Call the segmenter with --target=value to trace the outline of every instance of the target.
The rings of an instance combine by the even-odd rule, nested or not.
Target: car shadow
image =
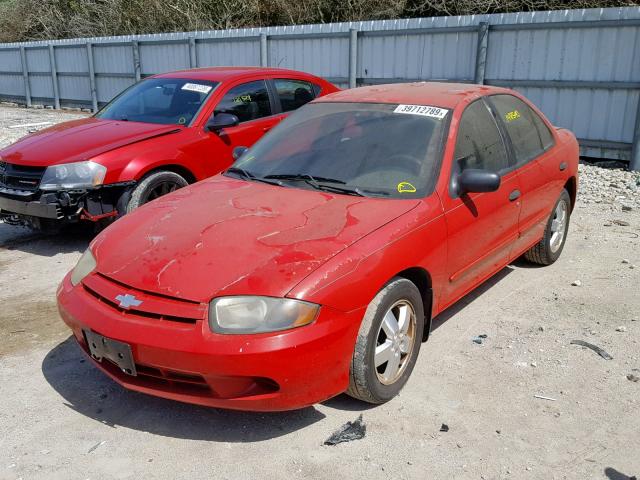
[[[514,266],[508,265],[462,298],[435,317],[432,321],[431,332],[432,332],[439,328],[448,320],[472,303],[514,271]]]
[[[24,227],[0,223],[0,250],[19,251],[39,256],[52,257],[60,253],[71,253],[84,251],[95,235],[94,229],[88,226],[80,225],[76,225],[65,228],[56,233],[46,233],[37,231]]]
[[[636,480],[636,476],[632,476],[624,474],[620,472],[614,468],[610,467],[606,467],[604,471],[606,477],[610,480]]]
[[[99,371],[83,353],[73,337],[69,337],[51,350],[44,359],[41,366],[45,380],[63,397],[66,407],[108,426],[115,427],[119,426],[168,437],[219,442],[256,442],[278,437],[299,430],[322,420],[325,416],[313,407],[287,412],[264,413],[231,411],[181,403],[126,390]]]

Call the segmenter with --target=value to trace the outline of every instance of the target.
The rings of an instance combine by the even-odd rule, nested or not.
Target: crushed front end
[[[0,220],[9,224],[22,225],[41,230],[54,230],[63,225],[85,220],[95,222],[112,219],[124,213],[129,196],[135,185],[134,181],[109,184],[86,188],[65,188],[41,190],[41,181],[47,168],[43,167],[18,165],[0,161]]]

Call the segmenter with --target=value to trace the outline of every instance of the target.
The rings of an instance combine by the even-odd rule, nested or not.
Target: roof
[[[159,78],[183,78],[216,81],[223,81],[244,76],[254,75],[257,73],[261,73],[265,75],[270,75],[285,74],[299,76],[313,76],[303,72],[293,70],[267,67],[241,67],[225,66],[223,67],[213,67],[197,68],[163,73],[153,76]]]
[[[340,91],[317,99],[313,102],[347,102],[403,104],[418,105],[428,105],[453,109],[461,102],[469,98],[495,93],[502,93],[507,92],[504,88],[473,84],[433,82],[416,82],[414,83],[397,83],[363,87]]]

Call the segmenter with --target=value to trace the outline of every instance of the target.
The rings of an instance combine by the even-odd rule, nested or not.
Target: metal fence
[[[446,17],[246,29],[79,39],[8,44],[0,44],[0,99],[31,104],[90,107],[94,110],[135,81],[156,73],[185,68],[221,65],[256,65],[285,67],[311,72],[344,87],[419,80],[432,80],[481,83],[515,88],[535,102],[554,124],[571,129],[580,138],[581,155],[630,161],[634,170],[640,168],[640,7]]]

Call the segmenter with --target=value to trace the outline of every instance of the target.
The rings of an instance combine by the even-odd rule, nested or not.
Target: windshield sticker
[[[515,120],[521,117],[520,113],[516,110],[515,110],[505,114],[505,118],[507,122],[510,122]]]
[[[183,90],[191,91],[204,94],[208,94],[211,90],[213,86],[207,85],[190,83],[186,83],[180,88]]]
[[[422,105],[411,105],[399,104],[393,112],[396,113],[408,114],[425,116],[438,119],[443,119],[449,111],[442,108],[430,106]]]
[[[178,120],[178,124],[180,124],[181,125],[186,123],[186,118],[184,117],[180,117]]]
[[[415,193],[416,189],[411,183],[407,182],[399,182],[397,186],[397,191],[400,193]]]

